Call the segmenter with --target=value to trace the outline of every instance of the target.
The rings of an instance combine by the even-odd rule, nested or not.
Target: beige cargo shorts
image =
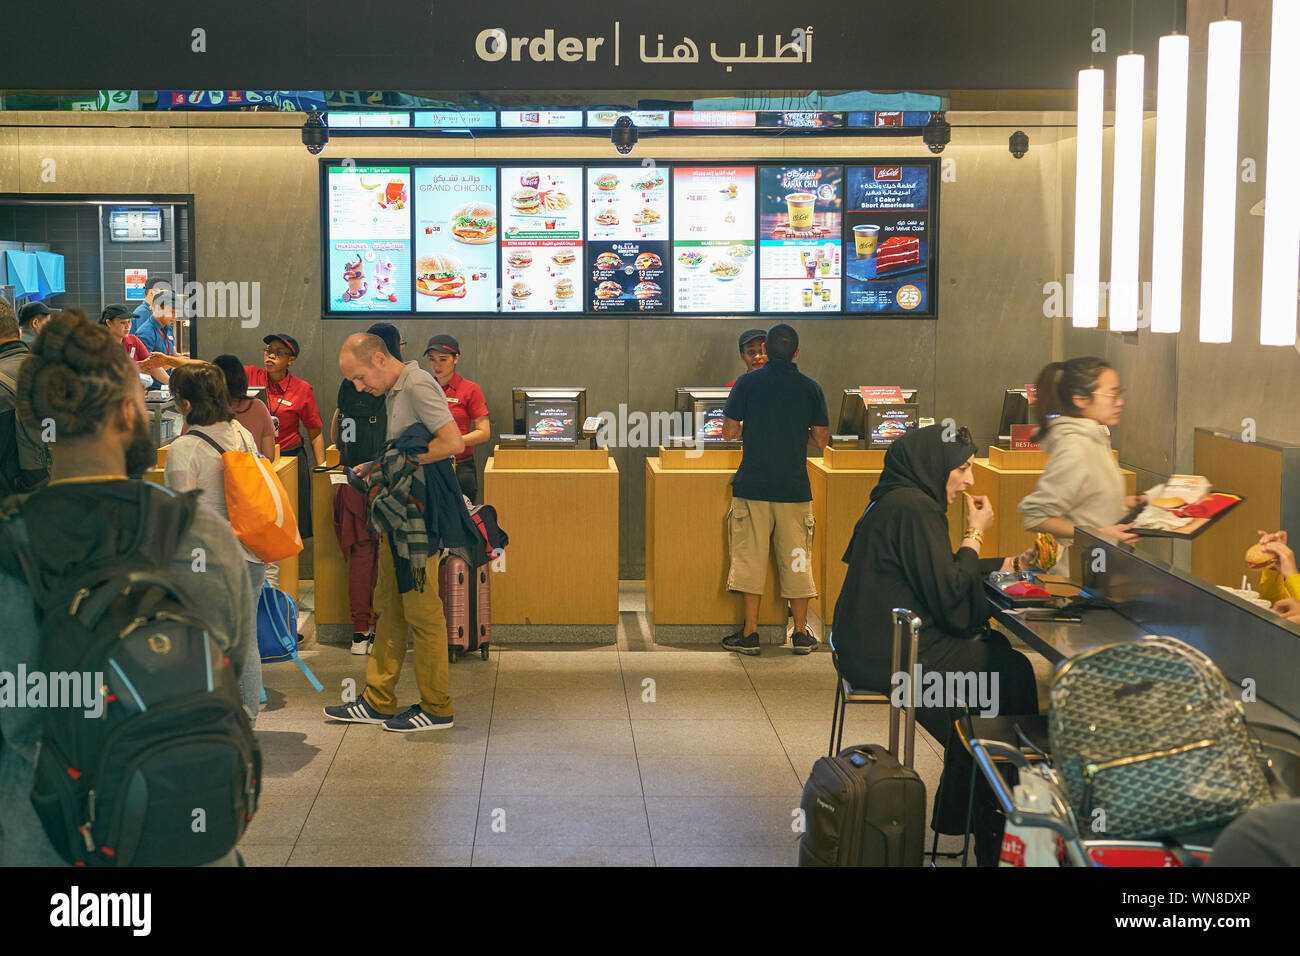
[[[752,500],[735,497],[732,501],[727,517],[730,564],[727,586],[729,590],[762,595],[767,572],[770,542],[775,537],[781,596],[788,599],[817,597],[817,592],[811,568],[815,521],[810,502],[775,502]]]

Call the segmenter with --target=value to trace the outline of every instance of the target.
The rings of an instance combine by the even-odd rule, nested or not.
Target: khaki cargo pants
[[[810,502],[773,502],[738,498],[733,498],[727,517],[728,536],[731,562],[727,585],[729,590],[762,595],[766,577],[771,539],[775,538],[781,597],[788,599],[817,597],[811,565],[815,523]]]

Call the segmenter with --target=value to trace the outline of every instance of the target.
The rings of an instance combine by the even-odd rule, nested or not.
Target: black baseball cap
[[[453,354],[459,356],[460,352],[458,341],[452,336],[445,334],[441,334],[431,337],[426,348],[426,356],[429,352],[436,351],[446,354]]]
[[[20,309],[18,313],[19,325],[29,325],[35,318],[45,315],[51,315],[56,314],[57,310],[51,309],[42,302],[29,302]]]
[[[755,328],[750,328],[741,333],[739,340],[739,349],[742,353],[745,347],[748,343],[757,339],[766,340],[766,330]]]
[[[264,337],[263,342],[268,345],[274,341],[279,341],[290,349],[291,354],[295,357],[299,355],[300,351],[297,341],[292,337],[283,333],[273,333]]]
[[[113,320],[125,317],[132,317],[134,313],[128,306],[121,304],[114,304],[106,307],[103,311],[100,318],[100,323],[103,324]]]
[[[394,358],[401,359],[401,351],[402,339],[400,331],[393,324],[386,322],[377,322],[368,327],[365,333],[374,335],[384,341],[387,350]]]

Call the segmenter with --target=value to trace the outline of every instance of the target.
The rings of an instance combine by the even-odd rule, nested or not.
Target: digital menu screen
[[[502,312],[582,312],[584,300],[583,279],[583,242],[582,169],[578,167],[511,167],[501,169],[502,211],[501,222]]]
[[[343,312],[412,311],[411,278],[412,260],[410,234],[411,167],[330,167],[326,178],[327,254],[326,260],[329,309]]]
[[[497,170],[493,167],[467,168],[416,168],[414,172],[415,199],[415,307],[417,312],[496,311],[498,257]]]
[[[844,114],[840,112],[816,111],[757,111],[755,125],[762,128],[778,128],[801,129],[836,128],[844,126]]]
[[[628,116],[636,126],[644,128],[665,128],[669,126],[670,114],[667,110],[657,111],[589,110],[586,115],[588,127],[605,128],[612,128],[620,116]]]
[[[577,402],[548,400],[530,401],[527,406],[526,437],[529,442],[563,442],[576,440],[577,428]]]
[[[664,312],[668,310],[669,270],[668,186],[663,171],[653,167],[587,168],[587,253],[591,284],[590,311],[595,312]]]
[[[762,312],[800,313],[841,312],[842,275],[841,248],[843,209],[842,167],[836,166],[761,167],[759,187],[760,207],[760,270],[759,303]]]
[[[697,402],[695,407],[696,423],[696,438],[699,443],[723,441],[725,399],[714,402]]]
[[[673,169],[673,267],[674,311],[681,313],[707,313],[754,312],[755,303],[754,274],[755,232],[755,166],[717,166],[709,167],[677,167]]]
[[[690,128],[751,128],[756,126],[757,116],[756,111],[735,111],[702,110],[698,111],[673,111],[672,122],[673,127]]]
[[[534,110],[530,111],[501,111],[500,116],[500,124],[502,128],[579,128],[583,126],[583,111],[579,110],[557,111]]]
[[[496,111],[450,111],[416,110],[414,114],[414,124],[415,128],[440,129],[494,128],[498,125]]]
[[[932,242],[929,211],[931,164],[904,165],[848,167],[844,233],[845,311],[852,313],[900,314],[930,312],[930,259]]]
[[[915,404],[873,404],[866,407],[866,420],[871,448],[886,448],[910,429],[915,429],[918,425],[919,406]]]

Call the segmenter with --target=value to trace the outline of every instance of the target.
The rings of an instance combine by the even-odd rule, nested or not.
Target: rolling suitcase
[[[439,568],[439,591],[448,628],[448,653],[450,661],[456,662],[463,653],[479,650],[483,660],[488,660],[491,634],[489,566],[485,564],[476,570],[469,567],[468,563],[458,555],[450,555]]]
[[[899,709],[890,707],[890,746],[868,745],[849,748],[832,757],[822,757],[815,763],[801,799],[805,831],[799,842],[798,861],[799,866],[922,866],[926,832],[925,815],[926,797],[924,784],[911,765],[914,753],[915,711],[907,707],[906,751],[903,764],[895,757],[899,742]],[[902,629],[908,627],[911,633],[908,673],[915,673],[920,622],[910,611],[895,610],[893,672],[900,671]]]

